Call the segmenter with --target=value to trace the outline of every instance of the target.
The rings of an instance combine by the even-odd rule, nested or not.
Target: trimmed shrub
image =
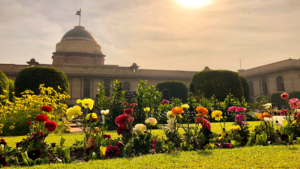
[[[297,98],[300,99],[300,91],[294,91],[290,93],[289,94],[289,99],[293,98]],[[283,93],[283,92],[282,91],[282,93]]]
[[[195,94],[195,85],[196,84],[192,83],[190,85],[190,92],[194,94]]]
[[[238,76],[240,77],[243,88],[244,93],[244,97],[247,103],[249,101],[250,97],[250,89],[247,79],[242,76]]]
[[[195,83],[195,90],[197,93],[197,95],[202,95],[206,98],[210,98],[214,95],[216,96],[214,97],[220,101],[223,101],[227,96],[230,92],[235,98],[241,99],[244,95],[242,84],[238,74],[236,72],[224,70],[203,70],[205,71],[198,72],[193,75],[191,83]]]
[[[61,93],[65,92],[69,93],[69,82],[67,76],[61,71],[55,68],[47,67],[29,67],[20,71],[15,81],[15,95],[20,98],[22,92],[23,92],[28,89],[32,91],[36,94],[39,94],[40,90],[39,89],[40,84],[45,84],[44,87],[53,87],[53,89]],[[60,86],[61,90],[57,88]]]
[[[0,95],[5,95],[8,100],[9,98],[9,82],[7,77],[0,69]],[[6,93],[2,90],[6,90],[7,91]]]
[[[170,100],[170,94],[168,89],[163,89],[162,92],[162,98],[168,100]]]
[[[11,103],[14,97],[15,88],[14,87],[14,81],[10,79],[8,79],[9,81],[9,101],[11,101]]]
[[[272,93],[272,95],[270,97],[270,101],[271,103],[275,103],[277,106],[279,110],[281,110],[281,106],[284,105],[285,107],[286,103],[285,100],[281,98],[281,94],[285,92],[279,91],[277,92]]]
[[[170,94],[170,98],[172,98],[172,97],[181,99],[183,103],[186,103],[187,101],[188,89],[186,85],[182,82],[176,81],[164,81],[166,82],[161,82],[156,85],[157,91],[158,89],[161,93],[164,89],[168,89]]]
[[[267,101],[269,99],[264,95],[260,95],[255,98],[255,102],[260,102],[264,97]]]

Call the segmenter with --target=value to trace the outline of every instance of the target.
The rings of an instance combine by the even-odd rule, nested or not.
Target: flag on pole
[[[76,15],[81,15],[81,8],[80,11],[77,11]]]

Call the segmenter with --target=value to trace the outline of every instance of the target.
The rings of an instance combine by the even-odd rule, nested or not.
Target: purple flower
[[[166,105],[165,104],[169,105],[169,101],[164,99],[162,102],[162,105]]]

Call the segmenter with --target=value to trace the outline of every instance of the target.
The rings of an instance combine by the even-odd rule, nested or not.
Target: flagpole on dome
[[[79,15],[79,25],[80,27],[81,17],[81,7],[79,12],[78,10],[76,13],[76,15]]]

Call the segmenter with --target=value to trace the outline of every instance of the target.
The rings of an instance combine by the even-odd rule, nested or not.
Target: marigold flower
[[[196,109],[197,113],[198,112],[197,116],[202,116],[206,117],[208,113],[208,112],[207,108],[200,106],[199,108],[199,105]]]
[[[285,91],[285,93],[282,93],[281,96],[282,99],[288,99],[289,97],[289,93],[288,95]]]
[[[157,124],[157,120],[154,118],[151,117],[149,118],[145,121],[145,123],[149,123],[151,126],[155,126]]]
[[[178,115],[180,118],[183,118],[181,114],[184,113],[183,108],[181,107],[176,107],[172,108],[173,117],[174,116]]]

